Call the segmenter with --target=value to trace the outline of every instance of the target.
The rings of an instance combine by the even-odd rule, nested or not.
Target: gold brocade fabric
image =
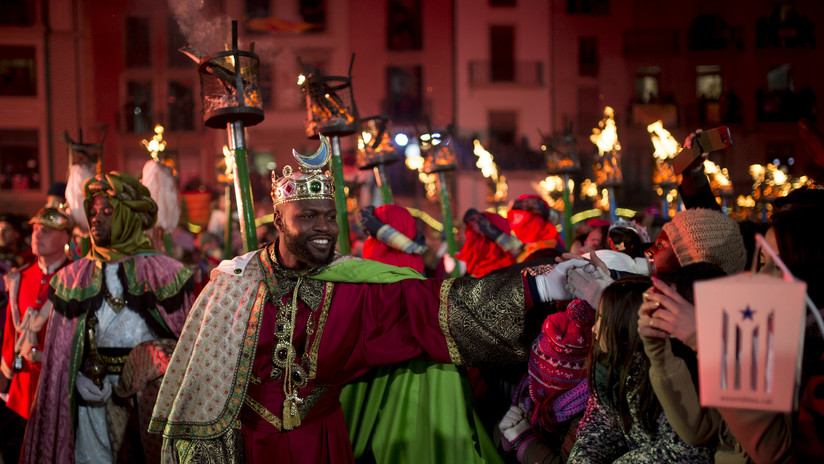
[[[469,366],[502,364],[527,361],[530,341],[523,339],[525,308],[524,283],[519,279],[513,279],[510,274],[501,273],[487,275],[483,279],[463,278],[455,279],[445,296],[448,307],[448,324],[450,332],[460,353],[462,363]]]
[[[174,440],[174,447],[180,464],[238,464],[243,463],[244,453],[242,434],[239,425],[227,428],[226,432],[215,438],[191,440],[180,439]]]

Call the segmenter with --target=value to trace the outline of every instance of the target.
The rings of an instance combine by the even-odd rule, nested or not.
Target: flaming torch
[[[147,160],[143,167],[141,182],[149,189],[152,198],[158,206],[157,221],[156,226],[163,242],[165,250],[168,255],[172,255],[172,234],[179,223],[181,211],[176,178],[177,173],[174,161],[165,150],[167,142],[163,140],[164,129],[162,125],[157,124],[154,130],[155,134],[150,141],[144,139],[140,142],[149,152],[151,159]]]
[[[424,186],[425,194],[427,198],[430,202],[435,203],[439,201],[437,184],[438,180],[438,175],[423,172],[425,160],[421,153],[419,143],[410,143],[406,150],[406,157],[405,164],[409,170],[418,171],[418,178]]]
[[[446,239],[448,252],[454,260],[457,248],[454,232],[453,218],[452,217],[446,172],[455,170],[457,166],[454,152],[450,144],[451,138],[447,137],[445,142],[439,133],[427,133],[419,136],[420,149],[423,154],[423,164],[419,172],[429,175],[428,180],[436,176],[440,202],[440,206]],[[453,276],[458,277],[458,266],[453,271]],[[434,181],[427,184],[434,185]]]
[[[228,145],[234,157],[234,176],[235,192],[244,248],[247,253],[258,248],[252,194],[248,170],[246,152],[245,127],[260,123],[264,117],[260,95],[260,89],[258,76],[259,58],[253,53],[254,43],[250,44],[250,51],[238,50],[237,21],[232,21],[232,49],[216,53],[211,56],[204,56],[196,50],[186,48],[179,50],[199,63],[199,70],[204,121],[205,126],[217,129],[227,128]],[[232,223],[227,220],[227,228]]]
[[[676,154],[680,152],[682,147],[663,126],[662,121],[660,120],[647,126],[655,150],[653,154],[655,161],[655,169],[653,173],[653,184],[657,192],[662,198],[662,210],[669,218],[672,215],[670,203],[677,200],[677,177],[674,170],[672,161]]]
[[[795,178],[789,176],[776,166],[772,164],[762,165],[754,164],[749,167],[749,172],[753,180],[753,190],[752,197],[755,202],[761,205],[762,222],[766,222],[768,218],[768,214],[772,208],[772,202],[776,199],[787,195],[791,190],[801,188],[813,186],[814,182],[806,176]]]
[[[732,197],[733,193],[733,189],[727,168],[721,168],[710,160],[704,160],[704,169],[708,177],[710,185],[714,195],[720,199],[722,210],[725,214],[728,214],[728,199]]]
[[[351,249],[349,229],[349,220],[346,197],[346,191],[340,145],[340,136],[357,133],[358,115],[352,92],[351,72],[354,59],[354,54],[350,62],[349,77],[337,76],[325,76],[307,64],[303,64],[304,72],[298,79],[298,85],[305,96],[307,113],[306,122],[306,135],[310,138],[318,138],[320,133],[329,138],[332,151],[331,163],[335,188],[335,199],[339,229],[338,246],[340,252],[345,255],[349,254]]]
[[[498,168],[493,158],[493,155],[484,148],[479,140],[475,139],[473,142],[474,146],[474,153],[478,158],[476,165],[481,171],[483,175],[487,180],[487,202],[496,207],[507,201],[508,189],[505,176],[499,173]]]
[[[357,163],[360,170],[373,169],[376,181],[381,193],[383,204],[392,203],[392,194],[384,166],[399,161],[400,156],[392,144],[388,132],[389,120],[388,116],[375,116],[362,119],[358,142]]]
[[[604,117],[598,124],[598,128],[593,128],[590,141],[598,147],[599,155],[593,166],[595,177],[595,183],[600,187],[608,190],[610,218],[612,223],[617,221],[614,187],[622,184],[622,173],[620,165],[620,152],[621,148],[618,140],[616,124],[614,118],[614,110],[608,106],[604,109]]]
[[[548,176],[544,182],[545,188],[550,186],[550,179],[558,177],[558,181],[551,181],[554,185],[559,187],[562,199],[565,244],[571,244],[573,239],[572,218],[572,194],[574,183],[570,177],[580,170],[580,165],[576,152],[576,140],[572,133],[571,126],[560,139],[548,139],[543,136],[544,142],[541,148],[545,155]],[[560,146],[566,146],[566,151],[561,151]],[[550,196],[544,194],[545,198]]]

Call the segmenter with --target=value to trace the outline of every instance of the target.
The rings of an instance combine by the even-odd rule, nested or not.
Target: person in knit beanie
[[[746,249],[737,224],[734,220],[719,211],[699,208],[678,212],[670,222],[664,225],[662,230],[652,247],[645,252],[652,258],[658,274],[667,274],[680,267],[699,262],[707,262],[717,265],[730,275],[743,271],[746,263]]]
[[[585,408],[589,396],[587,382],[587,357],[592,341],[592,330],[595,320],[595,311],[585,300],[577,299],[568,304],[566,311],[552,314],[545,319],[541,332],[532,345],[527,373],[517,388],[512,406],[499,424],[502,435],[501,442],[503,450],[516,452],[519,462],[541,462],[550,453],[559,454],[565,459],[574,441],[577,424]]]

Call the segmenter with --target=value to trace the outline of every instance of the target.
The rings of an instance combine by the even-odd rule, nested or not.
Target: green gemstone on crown
[[[322,184],[318,181],[311,181],[309,187],[311,193],[315,194],[320,193],[322,188]]]

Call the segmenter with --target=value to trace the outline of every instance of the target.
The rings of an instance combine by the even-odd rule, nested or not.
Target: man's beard
[[[287,250],[301,261],[307,264],[311,267],[323,266],[331,263],[334,257],[335,249],[335,240],[333,236],[332,240],[332,245],[327,256],[319,258],[311,253],[306,247],[306,240],[297,235],[293,235],[287,230],[280,231],[280,240],[283,240]]]

